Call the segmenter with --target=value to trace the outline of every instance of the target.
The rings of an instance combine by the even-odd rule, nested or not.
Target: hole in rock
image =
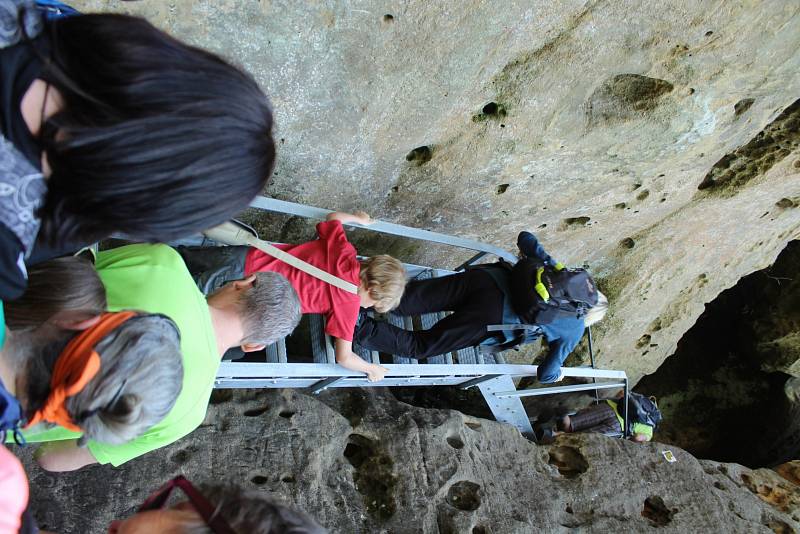
[[[576,478],[587,471],[589,466],[588,462],[581,452],[573,446],[556,446],[550,448],[549,455],[549,463],[555,466],[561,475],[568,479]]]
[[[419,147],[415,148],[406,155],[406,160],[414,163],[417,165],[422,165],[428,162],[432,157],[432,150],[428,145],[424,145]]]
[[[383,17],[383,21],[387,23],[390,23],[394,21],[394,19],[393,15],[389,14],[385,14]]]
[[[291,475],[284,475],[281,479],[282,482],[287,483],[295,483],[296,481],[295,477]]]
[[[496,194],[500,195],[501,194],[505,193],[509,187],[510,184],[501,184],[496,187]]]
[[[469,422],[465,422],[465,425],[469,428],[474,431],[481,431],[482,427],[479,423]]]
[[[586,216],[582,216],[578,217],[572,217],[563,219],[563,223],[567,226],[580,225],[586,225],[590,220],[590,218]]]
[[[630,249],[634,248],[635,244],[634,240],[632,238],[628,237],[623,239],[622,239],[619,244],[620,248]]]
[[[481,490],[480,485],[470,481],[458,481],[449,488],[447,496],[447,502],[452,506],[460,510],[467,511],[473,511],[478,509],[481,504],[481,498],[480,494]]]
[[[357,468],[361,466],[374,452],[374,442],[368,438],[357,434],[351,434],[343,454],[350,464]]]
[[[184,450],[180,450],[173,454],[171,458],[173,462],[178,464],[182,464],[189,460],[191,456],[191,452],[185,449]]]
[[[252,409],[245,411],[244,414],[247,417],[257,417],[262,415],[268,411],[269,411],[269,406],[265,406],[261,408]]]
[[[754,102],[754,98],[746,98],[737,102],[734,106],[734,111],[736,118],[744,113],[751,107]]]
[[[489,102],[483,106],[482,111],[483,114],[489,116],[501,116],[501,117],[506,115],[506,111],[504,106],[495,102]]]
[[[490,532],[487,527],[481,526],[479,525],[472,528],[472,534],[490,534]]]
[[[649,520],[658,526],[664,526],[671,522],[674,512],[667,508],[662,498],[658,496],[650,496],[645,500],[641,515]]]
[[[464,443],[460,438],[456,437],[448,437],[446,440],[449,445],[453,448],[457,449],[461,449],[464,447]]]
[[[213,405],[222,404],[231,401],[233,398],[234,389],[214,389],[211,394],[209,403]]]
[[[256,475],[251,478],[251,482],[257,485],[261,485],[265,484],[268,480],[269,479],[265,476],[261,475]]]
[[[733,287],[719,294],[678,342],[676,351],[653,374],[645,376],[634,388],[640,393],[657,397],[664,418],[655,435],[656,441],[673,444],[700,458],[739,463],[752,468],[777,465],[795,458],[800,446],[800,379],[795,377],[800,369],[800,277],[796,268],[800,263],[800,241],[791,241],[780,254],[772,266],[744,277]],[[657,325],[665,328],[676,318],[662,315]]]
[[[280,417],[287,419],[291,419],[295,414],[295,412],[290,410],[282,410],[279,414]]]

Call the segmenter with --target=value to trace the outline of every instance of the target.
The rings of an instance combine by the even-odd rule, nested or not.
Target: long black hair
[[[42,220],[41,237],[49,243],[95,240],[115,232],[150,241],[169,240],[219,224],[243,209],[267,184],[276,155],[272,134],[272,113],[267,97],[250,76],[211,53],[183,44],[140,18],[113,14],[91,14],[60,19],[46,24],[51,59],[45,66],[42,77],[60,92],[64,100],[64,108],[45,122],[41,139],[52,173],[48,180],[48,192],[39,213]]]

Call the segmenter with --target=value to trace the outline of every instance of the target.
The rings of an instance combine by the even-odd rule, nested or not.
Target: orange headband
[[[44,405],[36,411],[26,426],[26,428],[43,421],[57,424],[69,430],[77,432],[81,430],[72,420],[65,405],[66,399],[79,393],[99,371],[101,362],[100,357],[94,348],[106,335],[131,318],[137,316],[135,312],[126,311],[114,313],[104,313],[96,324],[80,333],[68,343],[56,361],[51,378],[50,391]]]

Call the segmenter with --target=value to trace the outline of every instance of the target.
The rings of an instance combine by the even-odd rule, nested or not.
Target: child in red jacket
[[[317,224],[318,239],[297,245],[285,244],[276,246],[298,258],[357,286],[359,294],[353,294],[333,286],[252,247],[242,246],[216,247],[177,247],[203,293],[210,293],[228,281],[246,277],[255,272],[273,271],[287,278],[299,296],[302,312],[323,314],[326,319],[325,333],[333,337],[337,363],[349,369],[366,373],[370,381],[380,381],[388,371],[385,367],[367,362],[352,351],[352,341],[360,307],[372,307],[379,312],[387,312],[399,305],[406,283],[406,274],[402,263],[388,255],[373,256],[362,262],[357,259],[356,250],[346,237],[342,224],[353,222],[368,226],[373,220],[364,212],[348,213],[334,212],[328,215],[326,221]]]

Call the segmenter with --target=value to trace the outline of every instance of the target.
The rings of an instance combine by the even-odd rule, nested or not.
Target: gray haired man
[[[165,315],[174,321],[180,332],[183,358],[183,388],[173,408],[162,421],[149,429],[140,437],[121,445],[106,445],[89,440],[86,448],[76,446],[80,434],[58,427],[33,434],[25,433],[27,441],[48,441],[36,453],[41,467],[51,471],[69,471],[94,463],[120,465],[140,455],[173,442],[189,433],[202,423],[220,359],[229,348],[238,347],[245,351],[257,351],[290,333],[300,320],[301,310],[298,296],[287,279],[275,273],[260,273],[226,284],[206,298],[198,289],[179,254],[170,246],[137,244],[97,253],[96,269],[106,289],[108,308],[112,311],[129,309]]]

